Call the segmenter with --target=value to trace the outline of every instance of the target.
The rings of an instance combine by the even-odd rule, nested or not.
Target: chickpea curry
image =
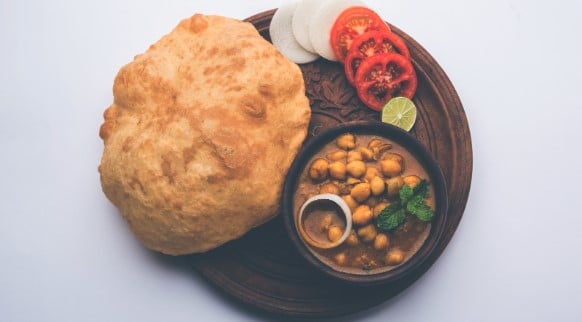
[[[427,172],[413,155],[400,145],[388,139],[371,135],[356,135],[347,133],[328,143],[309,161],[308,165],[301,173],[294,199],[294,209],[297,223],[298,211],[306,200],[315,195],[327,193],[338,195],[345,201],[352,213],[352,228],[347,239],[337,247],[330,248],[316,247],[306,244],[310,251],[323,262],[337,270],[358,274],[366,274],[387,271],[407,261],[422,246],[430,231],[432,214],[435,208],[434,194]],[[330,243],[335,242],[345,231],[346,224],[340,220],[336,212],[320,209],[320,211],[313,211],[308,215],[304,213],[300,225],[309,224],[307,230],[311,236],[320,240],[326,239]],[[411,215],[409,211],[417,215]]]

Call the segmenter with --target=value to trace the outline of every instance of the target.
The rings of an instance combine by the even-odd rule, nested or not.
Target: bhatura
[[[99,131],[105,145],[99,170],[104,193],[119,210],[135,234],[146,247],[163,253],[175,255],[207,251],[244,234],[252,228],[265,222],[277,214],[284,177],[306,135],[310,116],[310,109],[300,68],[285,58],[248,23],[229,18],[198,15],[181,21],[176,28],[120,70],[115,79],[113,90],[114,100],[104,113],[105,122]]]

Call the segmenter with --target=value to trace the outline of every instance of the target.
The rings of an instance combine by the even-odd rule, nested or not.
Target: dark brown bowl
[[[442,171],[430,152],[418,141],[408,133],[395,126],[373,121],[346,123],[324,130],[304,146],[293,163],[287,175],[282,196],[282,213],[285,226],[292,242],[299,252],[309,263],[322,272],[336,279],[347,283],[364,286],[369,286],[396,282],[418,271],[424,263],[436,249],[443,235],[445,228],[448,202],[446,184]],[[300,176],[310,159],[322,148],[328,143],[335,140],[340,134],[349,133],[365,135],[373,135],[386,138],[399,144],[410,152],[426,170],[433,186],[436,206],[434,219],[432,220],[429,234],[423,244],[414,255],[405,262],[388,271],[363,275],[344,272],[333,268],[325,264],[312,253],[301,239],[297,230],[294,218],[294,197]]]

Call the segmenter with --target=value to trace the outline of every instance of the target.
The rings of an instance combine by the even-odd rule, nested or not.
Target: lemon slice
[[[409,99],[405,97],[394,97],[385,104],[382,109],[381,118],[382,122],[397,126],[405,130],[406,131],[410,131],[415,123],[417,112],[416,108],[413,102]]]

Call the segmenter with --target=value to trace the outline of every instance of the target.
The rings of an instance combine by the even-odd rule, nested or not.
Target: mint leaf
[[[399,195],[402,203],[405,204],[414,196],[414,192],[412,188],[411,187],[407,185],[403,185],[399,192]]]
[[[412,207],[414,208],[424,204],[424,197],[421,195],[416,195],[412,197],[406,205],[406,209],[410,211],[409,209],[411,209],[408,207]]]
[[[434,212],[431,207],[425,204],[424,199],[421,195],[416,195],[418,196],[413,197],[410,201],[406,206],[406,210],[417,217],[420,221],[431,221],[434,215]]]
[[[434,215],[433,209],[425,203],[425,199],[428,195],[428,182],[424,179],[413,189],[415,195],[411,201],[409,208],[407,204],[407,210],[418,218],[422,221],[431,221]]]
[[[422,198],[426,198],[428,194],[428,183],[424,178],[419,184],[415,186],[413,190],[413,194],[416,196],[422,196]]]
[[[416,208],[414,212],[412,212],[416,217],[422,221],[431,221],[434,215],[434,212],[431,207],[425,204],[423,204]]]
[[[396,228],[403,223],[406,217],[406,213],[402,207],[401,203],[394,203],[385,208],[378,216],[377,221],[377,227],[382,230],[392,230]]]

